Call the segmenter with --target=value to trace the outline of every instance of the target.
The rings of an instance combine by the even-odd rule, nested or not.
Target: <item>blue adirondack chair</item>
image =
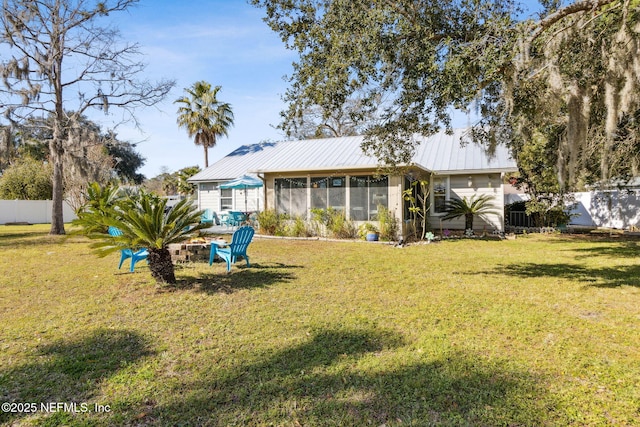
[[[248,226],[244,226],[237,229],[233,234],[231,243],[226,247],[219,247],[214,240],[211,244],[209,265],[213,263],[216,254],[221,258],[226,261],[227,268],[227,272],[230,272],[232,264],[236,262],[238,256],[242,256],[246,261],[248,267],[250,267],[249,257],[246,252],[255,232],[253,228]]]
[[[205,209],[202,216],[201,217],[201,223],[214,225],[214,212],[210,209]]]
[[[131,258],[130,272],[134,272],[135,265],[138,261],[146,259],[148,256],[148,250],[143,248],[136,251],[129,249],[121,249],[121,257],[118,268],[119,270],[126,259]],[[113,237],[120,236],[123,234],[122,231],[115,227],[109,226],[108,233]]]

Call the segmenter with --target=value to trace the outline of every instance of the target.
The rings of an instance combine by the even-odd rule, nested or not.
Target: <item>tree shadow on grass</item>
[[[640,258],[640,245],[634,241],[624,241],[622,242],[617,242],[593,247],[573,249],[571,251],[579,254],[575,257],[579,259],[600,256],[605,256],[613,258]]]
[[[34,356],[35,361],[8,369],[0,369],[0,402],[19,403],[29,402],[38,404],[37,414],[43,416],[40,404],[55,403],[77,403],[77,412],[81,412],[81,404],[89,402],[96,391],[104,380],[112,376],[128,365],[140,359],[153,354],[149,341],[135,332],[123,330],[96,329],[91,334],[72,340],[61,340],[38,348]],[[66,425],[73,416],[73,411],[63,410],[49,417],[50,425]],[[26,412],[11,412],[1,411],[0,416],[0,423],[9,423],[16,418],[32,415]]]
[[[15,233],[8,233],[0,234],[0,247],[15,248],[29,247],[38,245],[64,243],[67,241],[67,236],[51,236],[45,233],[13,232]]]
[[[231,274],[226,272],[226,267],[224,263],[216,263],[211,267],[212,271],[193,277],[182,278],[176,285],[167,287],[168,290],[195,290],[211,294],[220,293],[232,293],[244,289],[264,288],[270,286],[280,283],[287,283],[296,278],[292,270],[302,268],[302,266],[287,265],[282,263],[262,264],[251,264],[251,267],[246,267],[245,261],[240,261],[232,266]]]
[[[632,236],[616,235],[612,236],[604,235],[567,235],[563,234],[547,241],[551,244],[560,244],[564,245],[571,244],[580,244],[582,247],[569,248],[564,250],[566,251],[579,253],[586,257],[589,256],[608,256],[616,258],[635,258],[640,256],[640,236]],[[596,245],[589,247],[583,247],[585,244]],[[578,254],[578,259],[582,256]]]
[[[196,425],[306,425],[544,425],[554,404],[546,392],[538,386],[540,382],[531,374],[508,367],[499,361],[485,361],[480,357],[455,352],[419,363],[405,363],[395,360],[392,368],[383,366],[389,362],[390,351],[404,344],[401,336],[394,332],[374,329],[341,329],[319,330],[307,342],[278,351],[262,360],[215,372],[198,382],[185,384],[174,391],[175,401],[170,405],[155,407],[154,418],[162,424],[172,425],[180,422]]]
[[[86,244],[90,241],[85,237],[81,235],[70,234],[64,235],[49,235],[48,233],[40,232],[35,232],[31,233],[27,232],[0,233],[0,248],[12,248],[16,249],[25,248],[29,248],[34,246],[70,244]]]
[[[34,233],[22,232],[15,232],[11,233],[4,233],[0,234],[0,247],[9,247],[18,246],[26,242],[30,243],[35,240],[39,236]]]
[[[523,263],[518,264],[500,265],[489,271],[483,271],[478,274],[500,274],[512,277],[530,278],[549,277],[569,279],[583,283],[587,286],[606,288],[614,288],[622,286],[627,286],[640,287],[640,266],[625,266],[605,267],[597,268],[565,263],[553,264]]]

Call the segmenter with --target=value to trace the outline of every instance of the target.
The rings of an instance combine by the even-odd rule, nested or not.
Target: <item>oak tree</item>
[[[415,148],[414,133],[428,135],[441,128],[450,129],[452,111],[473,109],[479,118],[470,134],[471,140],[485,144],[490,152],[498,144],[507,144],[520,166],[522,176],[526,181],[541,164],[552,170],[559,192],[581,188],[588,183],[636,173],[640,166],[639,122],[640,114],[640,25],[638,0],[583,0],[564,4],[556,0],[544,0],[533,9],[509,0],[251,0],[266,11],[265,21],[280,35],[286,46],[299,54],[284,100],[289,104],[284,114],[286,123],[294,123],[311,106],[318,106],[326,117],[339,110],[355,93],[362,94],[362,107],[375,115],[375,120],[367,120],[364,149],[388,164],[409,163]],[[538,147],[543,144],[550,155],[527,161],[530,143]]]

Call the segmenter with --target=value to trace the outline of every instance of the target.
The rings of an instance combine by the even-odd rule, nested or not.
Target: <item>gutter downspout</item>
[[[259,173],[256,173],[256,176],[262,180],[263,184],[263,192],[264,208],[263,210],[267,211],[267,190],[266,179],[263,174]],[[259,210],[259,202],[258,204],[258,212]]]

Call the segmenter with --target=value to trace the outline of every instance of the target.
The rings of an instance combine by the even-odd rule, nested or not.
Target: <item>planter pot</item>
[[[367,241],[378,241],[379,239],[379,234],[377,233],[367,233],[366,238]]]

